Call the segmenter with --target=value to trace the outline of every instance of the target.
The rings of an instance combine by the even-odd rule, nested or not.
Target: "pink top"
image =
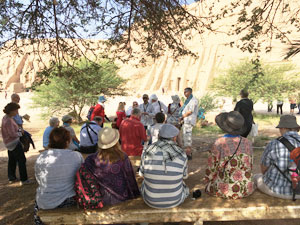
[[[17,142],[17,141],[19,138],[18,131],[19,127],[18,126],[13,119],[6,115],[5,115],[2,120],[2,125],[1,130],[3,141],[7,148],[13,142]]]

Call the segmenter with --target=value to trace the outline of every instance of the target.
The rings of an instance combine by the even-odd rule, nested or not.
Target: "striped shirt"
[[[151,207],[156,208],[170,208],[175,207],[182,203],[189,194],[189,189],[185,185],[183,181],[188,176],[187,169],[187,158],[185,153],[169,160],[164,160],[164,153],[169,152],[164,148],[160,148],[159,145],[165,145],[166,142],[173,143],[173,141],[159,140],[156,145],[152,150],[150,155],[144,151],[141,158],[140,175],[144,176],[144,180],[142,184],[141,191],[145,203]],[[176,145],[177,150],[184,151]],[[170,148],[172,148],[170,144]]]
[[[291,183],[272,165],[275,164],[279,167],[281,171],[285,171],[288,169],[288,165],[290,158],[290,154],[288,150],[281,142],[276,139],[274,139],[267,145],[263,153],[261,160],[261,164],[269,168],[263,176],[264,183],[274,192],[278,194],[292,195],[292,190]],[[290,136],[292,136],[300,141],[300,137],[298,133],[294,131],[288,131],[283,135],[290,143],[296,147],[300,147],[300,143]],[[289,177],[288,173],[285,174]]]

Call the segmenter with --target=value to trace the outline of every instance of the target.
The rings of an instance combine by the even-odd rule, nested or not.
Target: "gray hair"
[[[59,122],[59,119],[56,117],[52,117],[51,119],[50,117],[49,124],[52,128],[53,127]]]
[[[133,108],[131,114],[131,115],[140,116],[141,114],[141,110],[138,108]]]

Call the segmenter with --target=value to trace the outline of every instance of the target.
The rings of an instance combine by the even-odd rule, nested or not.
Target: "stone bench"
[[[195,200],[188,198],[183,204],[178,207],[169,209],[154,209],[147,206],[143,201],[141,197],[136,199],[124,202],[116,205],[95,210],[89,210],[85,211],[76,207],[63,209],[45,210],[41,210],[37,213],[46,224],[99,224],[128,223],[137,223],[148,222],[152,223],[171,222],[192,222],[198,225],[203,224],[203,221],[227,221],[250,220],[273,219],[293,219],[300,218],[300,200],[295,201],[279,199],[270,197],[257,191],[247,198],[236,200],[228,200],[209,196],[206,194],[202,194],[202,197]]]

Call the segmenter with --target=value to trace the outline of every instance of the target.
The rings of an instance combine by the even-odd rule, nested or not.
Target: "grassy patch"
[[[205,127],[201,127],[197,125],[198,126],[195,126],[193,130],[193,134],[200,135],[200,134],[211,135],[216,135],[224,133],[218,126],[214,125],[210,125]]]
[[[258,123],[260,127],[261,126],[265,126],[264,125],[268,126],[273,125],[274,127],[279,123],[280,115],[270,114],[261,114],[255,113],[254,115],[254,119],[255,123]]]
[[[263,136],[258,136],[254,138],[254,141],[253,146],[256,147],[265,147],[269,141],[273,139],[273,137],[262,135]]]

